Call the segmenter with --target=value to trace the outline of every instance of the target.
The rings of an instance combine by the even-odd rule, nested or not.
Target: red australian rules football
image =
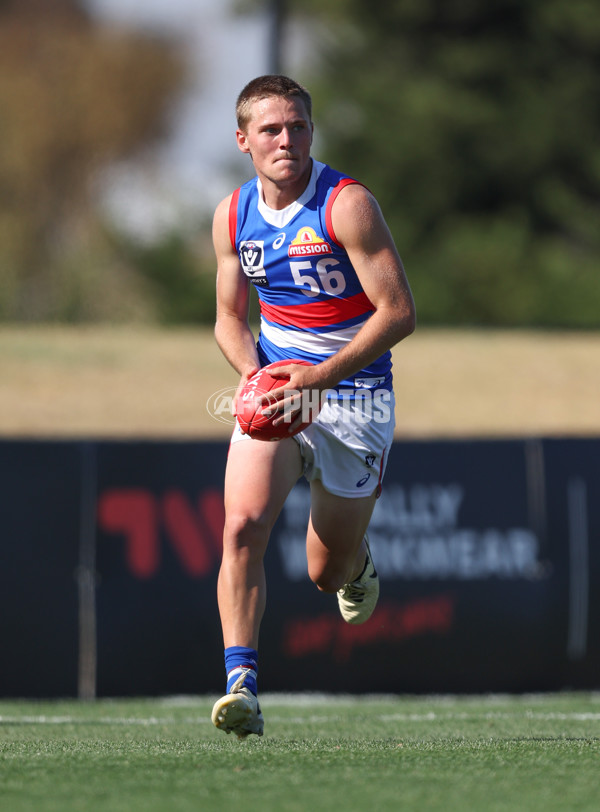
[[[262,368],[247,381],[238,398],[236,415],[242,432],[249,435],[254,439],[269,441],[290,437],[306,428],[310,424],[311,420],[301,423],[293,433],[289,432],[290,423],[284,421],[281,425],[274,426],[272,422],[275,418],[282,416],[279,412],[272,415],[264,415],[262,410],[269,407],[267,403],[260,405],[258,400],[261,396],[282,385],[286,379],[271,376],[270,371],[289,364],[313,365],[302,359],[288,359],[274,362]]]

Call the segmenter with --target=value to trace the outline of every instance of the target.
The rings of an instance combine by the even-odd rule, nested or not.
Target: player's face
[[[313,127],[303,101],[299,98],[268,97],[254,102],[251,116],[245,131],[237,130],[237,143],[241,151],[250,155],[256,171],[264,185],[265,181],[273,183],[279,187],[307,182],[311,167],[310,154],[313,132]]]

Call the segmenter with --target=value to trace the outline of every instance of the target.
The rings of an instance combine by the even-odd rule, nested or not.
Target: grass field
[[[237,377],[216,348],[211,328],[167,330],[100,327],[0,327],[0,436],[191,437],[227,437],[231,428],[211,417],[206,406],[212,393],[237,384]],[[397,410],[397,436],[409,438],[600,434],[600,333],[436,330],[420,329],[393,350]]]
[[[241,743],[215,730],[208,720],[214,697],[77,702],[0,701],[0,812],[238,812],[292,812],[410,810],[421,812],[585,812],[600,809],[600,694],[564,694],[514,697],[304,697],[262,696],[267,735]],[[228,427],[212,419],[205,406],[212,392],[234,384],[237,378],[216,350],[211,331],[92,328],[0,328],[0,437],[227,437]],[[420,330],[394,351],[398,437],[455,437],[600,434],[600,334]]]
[[[266,736],[241,742],[214,729],[208,720],[213,697],[78,702],[0,702],[0,809],[12,812],[185,812],[193,810],[219,811],[259,809],[263,812],[317,812],[339,808],[353,812],[400,810],[455,812],[512,812],[598,810],[600,798],[600,694],[563,694],[513,697],[386,697],[262,696]]]

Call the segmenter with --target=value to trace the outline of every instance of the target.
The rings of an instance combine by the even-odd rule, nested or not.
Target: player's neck
[[[295,180],[285,181],[274,181],[266,177],[260,177],[262,188],[263,200],[268,207],[274,210],[281,210],[293,203],[302,195],[307,187],[311,177],[312,171],[312,161],[311,161],[302,176]]]

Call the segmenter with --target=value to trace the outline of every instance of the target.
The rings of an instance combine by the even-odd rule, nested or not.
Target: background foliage
[[[7,320],[42,321],[47,320],[78,321],[109,318],[137,318],[156,314],[156,298],[144,275],[131,265],[95,210],[94,182],[103,168],[130,155],[162,134],[169,104],[183,77],[183,68],[170,43],[96,26],[73,0],[0,2],[0,318]]]
[[[590,0],[395,0],[382,5],[354,0],[330,0],[329,4],[315,3],[315,13],[325,14],[330,29],[321,48],[323,67],[312,82],[325,139],[324,158],[362,179],[378,197],[408,268],[421,323],[564,326],[594,327],[600,323],[600,107],[595,102],[600,92],[600,20]]]
[[[406,264],[417,303],[420,324],[567,327],[598,327],[600,308],[600,19],[592,0],[390,0],[382,5],[353,0],[286,0],[287,15],[304,24],[315,46],[300,80],[306,82],[314,95],[318,156],[367,183],[380,202]],[[168,114],[185,80],[185,69],[173,41],[104,28],[90,19],[76,0],[0,0],[0,321],[153,321],[172,324],[213,321],[214,275],[208,223],[198,223],[194,236],[182,230],[140,246],[98,210],[95,184],[102,170],[137,153],[167,133]],[[257,0],[251,6],[274,5]]]

